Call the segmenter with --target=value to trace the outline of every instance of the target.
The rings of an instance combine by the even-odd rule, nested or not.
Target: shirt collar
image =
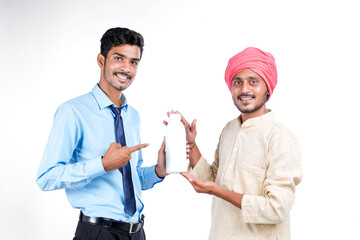
[[[273,111],[270,110],[269,112],[258,117],[252,118],[245,121],[241,126],[242,127],[250,127],[263,124],[272,121],[274,119],[274,115]],[[239,122],[240,124],[240,121]]]
[[[109,105],[113,105],[112,101],[108,98],[106,94],[100,88],[97,83],[92,90],[92,93],[94,97],[97,102],[100,109],[103,109],[109,106]],[[120,102],[122,103],[121,108],[123,108],[126,112],[128,107],[127,100],[124,94],[122,93],[120,97]]]

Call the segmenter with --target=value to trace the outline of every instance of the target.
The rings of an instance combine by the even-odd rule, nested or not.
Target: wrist
[[[191,143],[193,144],[189,144],[190,146],[189,150],[191,151],[195,146],[196,144],[196,142]]]
[[[101,156],[101,161],[104,169],[106,173],[107,172],[109,171],[109,170],[107,165],[105,161],[104,160],[104,156]]]
[[[158,177],[162,179],[169,174],[166,173],[166,170],[162,168],[158,165],[156,165],[155,168],[155,173],[157,176]]]
[[[222,189],[218,184],[214,183],[214,184],[210,190],[210,194],[213,195],[217,196],[218,198],[221,194],[221,191]]]

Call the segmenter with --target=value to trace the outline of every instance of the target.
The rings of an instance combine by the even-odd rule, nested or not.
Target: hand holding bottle
[[[174,111],[172,110],[171,112],[167,112],[167,114],[170,118],[170,114],[180,114],[181,118],[181,122],[183,125],[185,129],[186,138],[187,146],[187,157],[190,161],[190,165],[192,168],[196,165],[199,160],[201,156],[200,150],[199,149],[196,144],[195,139],[197,134],[196,125],[197,121],[196,119],[192,121],[191,125],[189,124],[182,114],[178,111]],[[167,121],[163,121],[165,125],[169,125]]]
[[[195,118],[192,122],[191,125],[189,124],[182,114],[178,111],[174,111],[172,110],[171,112],[167,112],[168,118],[170,115],[171,114],[176,114],[176,113],[181,115],[181,122],[183,123],[186,133],[186,138],[187,142],[190,146],[190,149],[194,146],[197,133],[196,128],[196,124],[197,120]],[[165,120],[164,123],[166,125],[168,124]]]

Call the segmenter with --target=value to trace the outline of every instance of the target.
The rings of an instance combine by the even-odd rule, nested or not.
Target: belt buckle
[[[135,227],[135,230],[133,230],[133,227],[135,226],[139,226],[135,223],[135,225],[134,223],[130,223],[129,235],[130,234],[132,234],[137,232],[138,231],[138,227]]]
[[[89,217],[88,220],[90,223],[96,224],[96,219],[93,217]]]

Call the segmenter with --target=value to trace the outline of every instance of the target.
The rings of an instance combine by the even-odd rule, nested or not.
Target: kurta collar
[[[265,114],[258,117],[252,118],[245,121],[241,126],[242,127],[250,127],[263,124],[272,121],[274,119],[274,115],[273,111],[270,110],[269,112]],[[240,121],[239,122],[240,124]]]

